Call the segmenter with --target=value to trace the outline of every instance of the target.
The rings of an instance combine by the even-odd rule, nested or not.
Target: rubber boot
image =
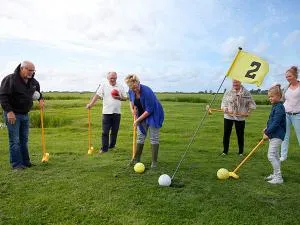
[[[152,151],[152,159],[151,168],[156,168],[157,166],[157,160],[158,156],[159,144],[153,144],[151,145]]]
[[[134,165],[138,162],[140,162],[143,149],[144,145],[145,144],[141,144],[137,143],[136,147],[136,151],[135,155],[130,164],[133,165]]]

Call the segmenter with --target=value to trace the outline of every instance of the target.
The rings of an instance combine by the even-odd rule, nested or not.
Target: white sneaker
[[[283,182],[283,181],[282,177],[275,177],[271,180],[267,181],[268,183],[273,184],[282,184]]]
[[[151,164],[151,168],[157,168],[157,162],[152,162]]]
[[[271,180],[275,178],[274,174],[270,174],[270,175],[265,177],[264,179],[267,181]]]
[[[284,161],[288,158],[286,157],[282,157],[281,155],[280,160],[282,162]]]

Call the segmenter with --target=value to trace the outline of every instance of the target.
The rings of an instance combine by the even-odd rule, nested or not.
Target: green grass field
[[[38,107],[34,106],[31,114],[31,123],[29,145],[32,162],[37,165],[24,171],[12,171],[8,162],[8,142],[6,129],[0,129],[0,224],[10,225],[31,224],[134,224],[138,225],[155,224],[280,224],[299,224],[300,212],[300,178],[299,173],[300,151],[293,130],[290,144],[289,159],[282,164],[282,171],[285,183],[281,185],[272,185],[264,181],[264,176],[271,172],[271,166],[267,159],[267,142],[258,151],[239,171],[240,180],[217,180],[216,171],[222,167],[233,170],[242,159],[237,155],[237,144],[235,130],[233,130],[229,155],[225,157],[218,156],[222,150],[223,114],[217,113],[206,118],[178,171],[173,181],[172,187],[160,187],[157,182],[160,175],[165,173],[171,176],[205,112],[205,106],[213,96],[209,94],[159,94],[165,113],[165,121],[161,133],[159,159],[159,168],[150,170],[151,156],[149,139],[145,144],[142,160],[146,167],[145,174],[136,174],[128,164],[132,153],[132,120],[127,101],[122,103],[122,119],[116,149],[103,155],[87,155],[88,145],[88,126],[86,105],[92,93],[46,93],[45,122],[46,148],[50,155],[49,163],[42,164],[41,134]],[[249,153],[262,137],[262,131],[267,121],[271,106],[260,104],[246,122],[245,139],[245,153]],[[92,142],[95,149],[99,149],[101,130],[101,112],[102,104],[100,100],[92,110]],[[255,96],[256,101],[264,103],[266,96]],[[216,108],[218,108],[221,95],[217,97]]]

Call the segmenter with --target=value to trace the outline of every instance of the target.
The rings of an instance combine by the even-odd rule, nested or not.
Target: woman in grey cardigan
[[[223,147],[223,151],[222,155],[227,155],[229,150],[230,138],[231,133],[233,124],[235,124],[236,134],[237,136],[239,149],[238,153],[241,157],[243,155],[244,147],[244,139],[245,119],[249,114],[252,110],[256,108],[256,105],[249,91],[248,91],[242,86],[240,81],[236,80],[233,80],[232,85],[232,89],[228,90],[224,95],[222,100],[221,107],[224,112],[224,124]]]

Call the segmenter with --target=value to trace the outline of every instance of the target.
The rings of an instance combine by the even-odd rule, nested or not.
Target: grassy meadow
[[[157,169],[150,169],[151,155],[149,138],[145,144],[142,160],[147,170],[142,174],[136,174],[128,164],[132,154],[132,120],[127,101],[122,103],[122,117],[116,149],[104,154],[87,155],[88,145],[88,115],[85,107],[93,93],[45,93],[46,100],[45,113],[45,135],[47,152],[51,153],[49,163],[41,163],[42,154],[39,109],[35,104],[30,114],[31,122],[29,146],[31,158],[35,166],[22,171],[11,171],[9,163],[7,129],[0,129],[0,225],[43,224],[68,225],[79,224],[130,224],[135,225],[158,224],[213,224],[299,224],[300,212],[300,172],[299,168],[300,156],[299,146],[293,131],[290,144],[289,159],[282,164],[282,171],[285,183],[281,185],[272,185],[263,180],[271,171],[271,166],[266,157],[268,142],[259,148],[258,152],[243,165],[239,172],[240,180],[231,179],[223,181],[217,179],[216,171],[223,167],[231,171],[243,160],[237,153],[237,139],[233,128],[229,155],[225,157],[219,156],[222,151],[223,113],[216,113],[207,117],[185,157],[170,187],[159,187],[157,180],[162,173],[172,175],[204,114],[206,105],[212,98],[212,94],[190,94],[170,93],[158,94],[165,111],[165,121],[160,136],[159,164]],[[257,109],[246,121],[245,138],[245,153],[249,153],[262,137],[262,131],[267,121],[271,106],[267,104],[265,95],[254,96],[258,104]],[[91,111],[92,143],[95,149],[99,149],[101,134],[101,118],[102,101],[98,101]],[[218,95],[214,108],[218,108],[223,95]]]

